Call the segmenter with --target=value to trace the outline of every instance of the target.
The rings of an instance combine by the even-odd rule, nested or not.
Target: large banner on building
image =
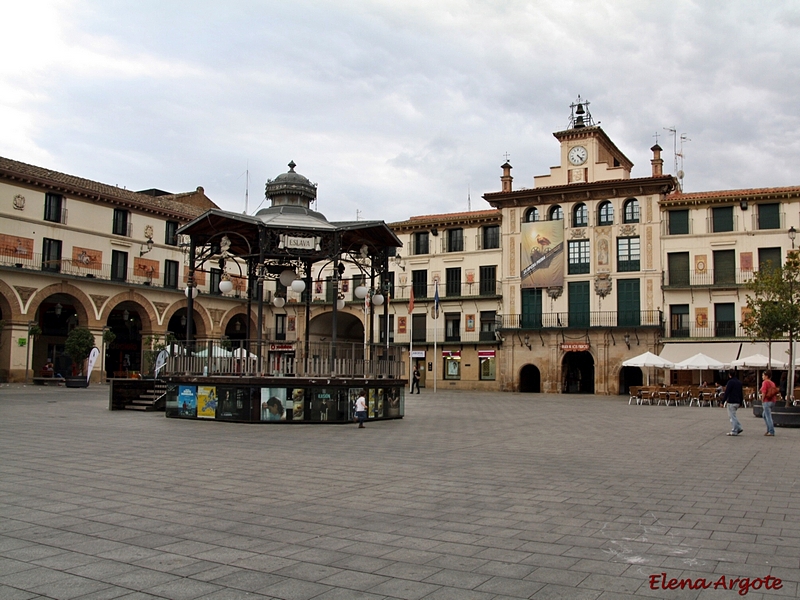
[[[520,264],[522,268],[521,273],[521,288],[531,288],[560,287],[564,285],[564,263],[565,259],[564,236],[563,220],[528,222],[522,224],[521,255]]]

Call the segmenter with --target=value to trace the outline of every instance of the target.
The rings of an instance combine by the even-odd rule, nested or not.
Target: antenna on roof
[[[248,215],[249,195],[249,159],[246,164],[246,170],[244,174],[246,178],[245,202],[245,205],[243,214]]]
[[[682,192],[684,188],[683,184],[684,176],[683,163],[684,159],[683,146],[683,141],[691,141],[685,133],[680,134],[680,152],[677,145],[678,137],[677,130],[674,126],[670,128],[663,128],[672,135],[673,139],[674,171],[674,173],[679,182],[679,188]],[[679,158],[680,160],[680,167],[679,164]]]
[[[468,186],[468,212],[471,212],[471,191],[469,183]]]

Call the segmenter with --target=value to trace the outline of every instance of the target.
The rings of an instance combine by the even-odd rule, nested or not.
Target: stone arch
[[[359,317],[345,311],[339,311],[337,315],[337,340],[344,342],[363,342],[364,336],[364,325]],[[309,325],[309,335],[311,339],[322,341],[327,341],[331,339],[332,333],[332,311],[326,311],[311,318]]]
[[[116,306],[124,302],[130,302],[142,308],[147,319],[142,318],[142,327],[143,331],[152,331],[154,327],[158,324],[158,316],[151,302],[143,295],[133,290],[128,291],[120,293],[108,299],[105,304],[102,311],[100,321],[105,324],[108,320],[109,316]]]
[[[210,316],[205,308],[195,299],[193,306],[195,318],[195,325],[194,338],[203,338],[209,336],[211,331],[213,331],[213,327]],[[162,319],[162,331],[166,331],[170,320],[176,313],[182,309],[187,309],[186,300],[180,300],[175,302],[167,308]]]
[[[561,361],[561,388],[562,392],[591,394],[595,394],[595,382],[597,363],[596,356],[589,350],[575,352],[564,352]]]
[[[90,298],[81,290],[72,284],[65,282],[55,284],[52,284],[37,291],[32,298],[25,314],[29,316],[35,315],[42,303],[49,297],[56,294],[63,294],[71,297],[76,300],[76,304],[75,308],[78,314],[79,324],[90,327],[96,327],[100,326],[100,322],[94,318],[95,312],[93,304]]]
[[[541,393],[541,374],[540,370],[535,364],[527,363],[520,368],[519,377],[519,391],[525,393]]]
[[[220,330],[224,333],[231,320],[238,316],[243,316],[247,321],[248,313],[246,305],[244,306],[237,306],[232,308],[226,312],[221,320],[220,326]],[[251,313],[249,319],[254,339],[255,335],[257,324],[256,318]]]
[[[7,322],[20,319],[22,316],[21,307],[17,299],[17,295],[13,289],[7,284],[4,281],[0,280],[0,311],[2,311],[3,319]]]

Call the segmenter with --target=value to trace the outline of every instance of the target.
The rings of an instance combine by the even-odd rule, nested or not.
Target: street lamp
[[[792,329],[790,329],[789,350],[789,371],[787,385],[787,394],[793,401],[795,369],[795,346],[794,333]],[[788,229],[788,236],[792,244],[792,252],[794,252],[795,246],[796,231],[793,225]],[[793,283],[793,278],[790,282],[790,303],[794,306]]]

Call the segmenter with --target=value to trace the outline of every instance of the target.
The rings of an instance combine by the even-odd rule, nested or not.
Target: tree
[[[743,328],[752,339],[768,340],[771,361],[771,344],[773,340],[781,338],[786,333],[789,337],[790,363],[793,364],[793,341],[800,331],[800,252],[793,250],[788,253],[785,266],[774,266],[770,263],[757,271],[751,284],[752,295],[747,295],[748,316],[743,321]],[[792,386],[787,392],[786,405],[789,405],[789,398],[792,394]],[[790,372],[790,384],[794,375]]]
[[[76,364],[80,365],[81,373],[83,375],[84,363],[95,344],[94,336],[88,328],[82,327],[76,327],[68,335],[65,342],[64,351]]]

